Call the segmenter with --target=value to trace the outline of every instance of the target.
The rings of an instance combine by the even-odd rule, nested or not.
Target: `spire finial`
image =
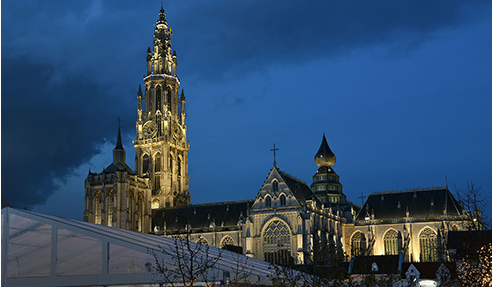
[[[120,128],[121,119],[119,117],[118,120],[118,132],[117,141],[115,149],[119,149],[123,150],[124,149],[122,144]]]
[[[270,151],[273,151],[274,158],[274,162],[273,164],[275,168],[277,166],[276,159],[276,151],[280,150],[278,148],[277,149],[275,144],[274,142],[273,149],[270,149]]]

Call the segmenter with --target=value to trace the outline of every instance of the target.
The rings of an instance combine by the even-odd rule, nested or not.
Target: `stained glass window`
[[[291,251],[291,239],[290,232],[286,224],[278,220],[274,220],[269,224],[264,233],[263,238],[263,248],[264,252],[265,260],[271,262],[275,264],[288,264],[292,262]]]
[[[357,256],[362,255],[361,242],[362,238],[362,234],[361,232],[357,232],[352,236],[351,245],[351,252],[352,256]]]
[[[221,241],[220,247],[223,248],[227,245],[235,245],[235,243],[232,237],[228,235],[226,235]]]
[[[421,262],[433,262],[437,261],[437,235],[435,231],[428,227],[425,227],[421,232],[419,236],[420,250],[420,256]]]
[[[385,255],[398,255],[398,233],[395,229],[390,229],[385,233],[384,238],[384,247]]]

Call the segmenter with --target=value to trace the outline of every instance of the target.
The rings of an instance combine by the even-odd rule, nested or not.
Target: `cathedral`
[[[133,142],[135,150],[135,171],[126,164],[126,152],[122,144],[120,127],[113,153],[113,162],[100,173],[90,172],[85,181],[85,202],[84,221],[130,230],[164,236],[190,234],[193,241],[212,246],[230,249],[252,257],[276,263],[296,262],[300,264],[309,263],[315,253],[331,246],[343,253],[346,259],[362,255],[399,255],[407,262],[424,262],[443,261],[447,255],[442,250],[448,230],[463,230],[466,218],[463,208],[446,187],[371,193],[361,208],[347,200],[339,176],[333,168],[337,159],[323,134],[319,150],[314,154],[314,162],[318,166],[310,185],[279,168],[275,161],[255,199],[250,200],[190,205],[188,165],[188,154],[190,147],[187,137],[185,98],[177,73],[177,55],[171,48],[172,31],[168,26],[165,10],[161,8],[155,28],[153,46],[147,50],[147,72],[137,93],[137,108],[136,135]]]

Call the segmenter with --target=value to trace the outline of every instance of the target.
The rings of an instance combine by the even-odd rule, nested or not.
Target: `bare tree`
[[[229,275],[229,279],[227,283],[231,286],[253,286],[259,284],[259,279],[255,282],[250,278],[253,274],[253,270],[248,263],[248,257],[232,252],[231,251],[234,262],[234,266],[232,267],[232,271]]]
[[[351,286],[347,274],[342,268],[343,254],[333,246],[329,246],[315,253],[308,264],[292,264],[287,266],[275,265],[271,265],[271,269],[273,270],[275,275],[271,278],[272,280],[273,286],[280,286],[284,287],[295,286],[300,287],[315,286]]]
[[[207,286],[214,286],[219,278],[219,271],[215,267],[217,263],[221,258],[223,249],[218,249],[218,254],[211,254],[210,246],[204,244],[191,242],[191,231],[188,227],[186,234],[174,236],[171,243],[166,246],[159,246],[159,250],[149,250],[149,253],[152,254],[155,260],[154,273],[154,279],[155,283],[164,284],[172,286],[180,286],[191,287],[198,282]],[[168,258],[167,262],[162,258]]]
[[[465,224],[468,230],[479,230],[492,228],[490,223],[487,215],[482,213],[486,209],[489,204],[490,200],[490,196],[483,191],[481,186],[476,185],[471,181],[467,181],[467,189],[462,189],[456,186],[455,187],[456,194],[458,199],[462,206],[465,210],[467,217]]]
[[[479,286],[490,287],[492,286],[492,243],[483,246],[478,252],[478,258],[473,258],[467,257],[458,267],[458,281],[462,286],[471,287]]]

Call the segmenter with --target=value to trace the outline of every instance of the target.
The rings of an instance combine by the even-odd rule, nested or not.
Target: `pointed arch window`
[[[279,185],[278,186],[278,181],[276,180],[275,179],[272,183],[272,191],[274,191],[274,192],[278,191]]]
[[[102,224],[102,195],[100,191],[98,190],[97,190],[94,198],[95,202],[94,219],[94,223],[98,224]]]
[[[227,235],[221,240],[220,247],[225,249],[226,245],[233,246],[235,245],[234,239],[231,236]]]
[[[162,92],[161,87],[159,84],[156,89],[156,112],[157,110],[161,111],[162,105]]]
[[[351,255],[354,256],[358,256],[362,255],[362,236],[363,236],[362,232],[357,232],[352,236],[351,243]]]
[[[288,226],[280,220],[273,220],[268,226],[265,230],[263,237],[263,243],[264,259],[275,264],[288,264],[292,262],[291,251],[291,235]]]
[[[137,217],[135,221],[136,221],[137,228],[136,228],[138,232],[143,232],[143,221],[145,212],[144,211],[144,197],[142,193],[139,193],[137,201],[137,208],[138,208],[136,216]]]
[[[128,230],[135,230],[133,229],[134,223],[133,225],[134,221],[133,219],[135,218],[134,213],[135,209],[136,209],[135,205],[135,201],[134,196],[132,191],[130,191],[127,197],[127,215],[130,217],[126,219],[128,220],[127,221],[128,227],[127,225]]]
[[[265,206],[267,207],[271,207],[272,205],[272,201],[270,196],[267,196],[265,199]]]
[[[161,170],[161,154],[159,153],[157,153],[155,157],[155,172],[160,172]]]
[[[283,193],[280,197],[280,206],[285,206],[286,204],[286,197]]]
[[[149,170],[150,162],[149,157],[146,153],[143,157],[142,164],[142,173],[144,174],[149,172]]]
[[[199,237],[197,241],[198,244],[206,245],[210,245],[209,244],[208,240],[203,237]]]
[[[174,159],[172,154],[170,154],[169,157],[169,167],[170,177],[171,191],[173,191],[174,181]]]
[[[398,233],[395,229],[390,229],[385,233],[384,238],[384,245],[385,255],[398,255]]]
[[[107,226],[113,226],[113,215],[115,206],[114,201],[114,192],[111,188],[108,192],[108,209],[107,213],[108,215]]]
[[[419,236],[420,252],[420,256],[421,262],[433,262],[437,261],[437,235],[435,231],[428,227],[425,227],[421,232]]]

